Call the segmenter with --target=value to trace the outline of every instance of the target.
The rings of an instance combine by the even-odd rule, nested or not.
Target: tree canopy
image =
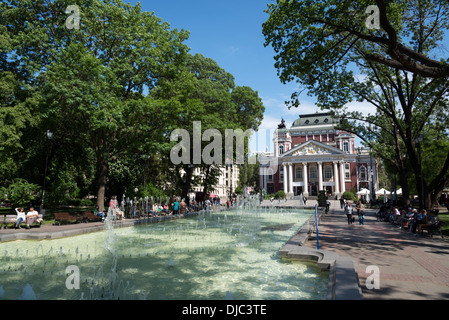
[[[170,195],[179,195],[190,190],[191,176],[179,176],[183,168],[170,163],[169,153],[173,145],[169,134],[176,128],[191,129],[194,121],[201,121],[203,131],[213,127],[223,134],[225,129],[244,128],[256,128],[262,119],[264,108],[256,91],[248,87],[235,87],[233,76],[211,59],[198,54],[191,55],[185,42],[188,38],[189,32],[172,28],[153,13],[142,11],[141,4],[131,5],[118,0],[54,1],[7,0],[0,3],[0,148],[0,185],[8,186],[17,177],[42,186],[46,156],[48,151],[48,175],[49,201],[58,204],[68,198],[94,195],[101,210],[110,195],[133,195],[137,186],[142,195],[149,192]],[[53,138],[48,142],[44,136],[47,130],[53,131]],[[79,22],[79,28],[72,28],[74,22]],[[75,10],[79,18],[73,16]]]

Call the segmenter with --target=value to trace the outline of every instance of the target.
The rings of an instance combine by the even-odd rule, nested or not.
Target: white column
[[[335,189],[335,193],[337,194],[341,193],[340,192],[339,184],[340,185],[338,178],[338,167],[337,162],[333,162],[333,177]]]
[[[288,190],[290,194],[293,194],[293,164],[291,163],[289,163],[289,185]]]
[[[317,162],[318,166],[318,183],[319,185],[318,190],[321,191],[323,190],[323,181],[322,166],[322,162]]]
[[[340,185],[341,191],[341,193],[345,192],[345,174],[344,163],[342,160],[340,163],[340,181],[341,187]]]
[[[283,188],[286,195],[288,193],[287,184],[287,168],[286,164],[283,164]]]
[[[308,196],[309,195],[308,190],[308,172],[307,163],[304,162],[303,165],[303,182],[304,180],[303,192],[304,196]]]

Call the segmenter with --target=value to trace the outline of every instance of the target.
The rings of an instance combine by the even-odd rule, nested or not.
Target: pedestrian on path
[[[348,200],[345,204],[345,206],[344,211],[347,216],[348,221],[348,225],[352,224],[353,222],[353,209]]]
[[[359,223],[360,225],[364,225],[364,210],[365,210],[364,206],[361,201],[362,200],[359,200],[357,206],[356,205],[357,212],[359,219]]]

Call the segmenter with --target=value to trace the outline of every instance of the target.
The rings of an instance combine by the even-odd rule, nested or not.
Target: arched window
[[[345,141],[344,143],[343,141],[343,151],[345,152],[349,152],[349,143]]]
[[[279,153],[281,156],[284,152],[284,147],[285,146],[281,145],[279,147]]]

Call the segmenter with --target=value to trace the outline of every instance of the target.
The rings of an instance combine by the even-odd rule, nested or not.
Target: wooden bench
[[[440,221],[435,225],[423,225],[421,228],[422,231],[426,230],[431,237],[433,237],[433,234],[436,233],[440,234],[441,238],[444,239],[444,237],[442,231],[442,225],[446,222]]]
[[[2,225],[5,229],[9,226],[7,225],[10,225],[15,226],[17,221],[17,215],[15,214],[9,214],[4,217],[0,217],[0,229]],[[28,227],[26,228],[33,227],[39,227],[41,226],[41,222],[36,221],[30,226],[28,225],[26,220],[21,222],[21,227]],[[43,216],[44,215],[40,214],[38,216],[40,220],[42,222]]]
[[[101,216],[97,216],[95,215],[91,212],[83,212],[83,221],[87,223],[88,222],[100,222],[102,221],[102,217]]]
[[[55,215],[55,224],[61,225],[62,222],[77,223],[82,222],[84,219],[83,215],[81,215],[77,213],[61,212],[53,214]]]

